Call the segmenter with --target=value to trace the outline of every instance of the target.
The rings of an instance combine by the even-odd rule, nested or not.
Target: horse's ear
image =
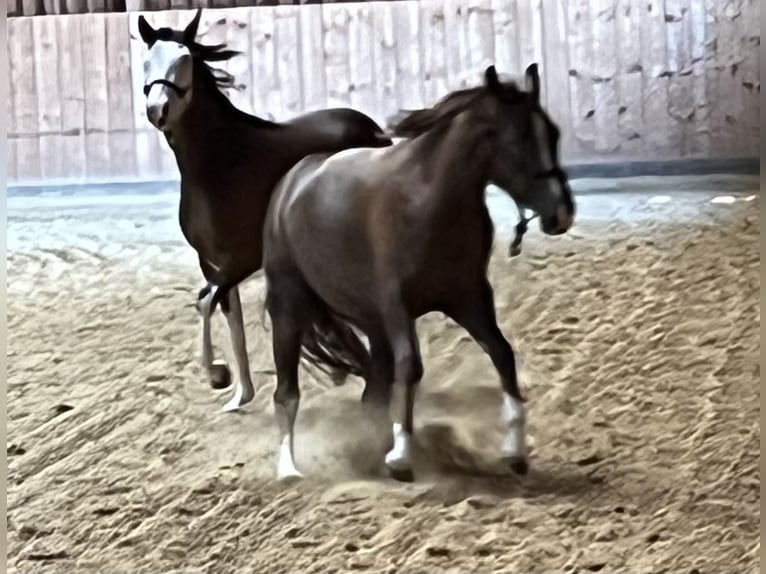
[[[540,80],[537,63],[532,63],[527,68],[525,73],[526,89],[531,95],[534,101],[539,102],[540,94]]]
[[[143,15],[140,15],[138,19],[138,27],[139,33],[142,39],[147,45],[151,47],[156,40],[156,32],[154,28],[148,22]]]
[[[501,86],[500,87],[500,82],[494,65],[490,65],[485,71],[485,81],[486,85],[490,90],[495,91],[499,91]]]
[[[183,33],[184,41],[186,45],[191,45],[194,41],[197,35],[199,25],[201,17],[202,9],[200,6],[197,11],[192,21],[188,24]]]

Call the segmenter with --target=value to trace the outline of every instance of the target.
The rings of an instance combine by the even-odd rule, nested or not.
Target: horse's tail
[[[302,357],[321,370],[331,375],[337,385],[343,384],[348,374],[366,378],[369,368],[370,356],[366,347],[350,326],[341,320],[333,316],[328,311],[318,320],[314,321],[310,329],[304,335],[302,343]]]

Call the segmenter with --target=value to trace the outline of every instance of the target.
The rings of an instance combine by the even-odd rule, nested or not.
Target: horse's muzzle
[[[548,235],[560,235],[566,233],[571,227],[574,221],[574,213],[564,205],[559,205],[555,214],[547,217],[541,217],[541,228],[544,233]]]

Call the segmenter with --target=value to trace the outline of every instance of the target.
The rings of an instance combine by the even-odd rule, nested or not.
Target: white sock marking
[[[254,396],[254,388],[249,369],[249,365],[241,304],[238,288],[234,287],[228,292],[229,312],[225,314],[227,321],[239,371],[239,381],[234,395],[224,408],[224,411],[232,411],[251,401]]]
[[[393,423],[393,431],[394,445],[390,452],[386,454],[385,461],[386,465],[394,470],[405,470],[411,468],[411,438],[410,434],[406,432],[400,423]]]
[[[281,440],[278,453],[277,474],[277,479],[280,480],[293,477],[301,477],[302,475],[296,468],[292,452],[290,446],[291,441],[289,434],[285,434]]]
[[[510,458],[519,458],[524,459],[527,455],[526,432],[526,410],[523,403],[504,393],[503,408],[503,421],[508,429],[508,433],[504,439],[502,447],[503,455]]]

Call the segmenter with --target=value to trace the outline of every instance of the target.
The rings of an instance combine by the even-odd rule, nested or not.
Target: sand
[[[506,257],[512,213],[503,197],[492,200],[500,227],[491,272],[501,326],[520,356],[522,385],[528,397],[532,470],[522,479],[496,463],[501,432],[498,380],[489,360],[466,333],[439,315],[425,317],[418,325],[426,372],[416,406],[417,444],[416,483],[402,485],[385,477],[379,466],[391,433],[383,417],[368,417],[358,403],[362,383],[354,379],[338,389],[322,373],[306,368],[301,371],[303,398],[298,422],[297,463],[308,479],[289,485],[273,480],[276,431],[271,407],[274,379],[267,319],[262,312],[263,280],[257,277],[242,287],[252,368],[258,389],[255,402],[237,415],[220,412],[228,395],[212,392],[200,366],[199,319],[192,305],[201,283],[194,256],[177,231],[174,194],[112,197],[30,197],[9,199],[8,314],[8,572],[419,572],[452,571],[759,572],[759,379],[759,203],[757,182],[710,191],[676,192],[678,180],[620,181],[618,194],[581,196],[578,222],[569,235],[547,238],[533,225],[518,259]],[[213,335],[221,354],[232,360],[225,320],[216,315]]]

